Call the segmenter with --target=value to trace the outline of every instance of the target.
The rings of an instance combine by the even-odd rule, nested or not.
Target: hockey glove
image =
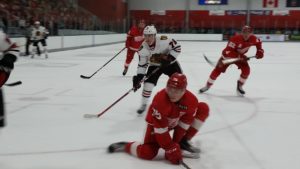
[[[172,143],[171,146],[170,146],[166,149],[165,150],[165,158],[171,162],[173,164],[179,164],[180,162],[181,160],[182,162],[182,156],[180,146],[176,143]]]
[[[162,55],[161,64],[162,69],[164,69],[170,65],[173,60],[175,60],[175,58],[171,55]]]
[[[134,92],[138,90],[141,86],[141,80],[143,79],[144,75],[142,74],[138,74],[134,76],[133,77],[133,84]]]
[[[170,61],[166,60],[162,60],[161,63],[161,68],[164,69],[170,65]]]
[[[14,67],[14,62],[16,61],[17,57],[15,55],[8,53],[4,55],[2,60],[0,60],[0,66],[4,68],[5,70],[9,71],[13,69]]]
[[[262,49],[258,49],[256,53],[256,58],[259,59],[263,58],[264,56],[264,50]]]

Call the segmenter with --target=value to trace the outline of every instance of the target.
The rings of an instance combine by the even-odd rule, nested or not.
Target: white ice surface
[[[7,127],[0,131],[0,169],[148,169],[175,169],[181,167],[170,164],[161,157],[153,161],[141,160],[124,153],[107,154],[106,149],[109,144],[119,141],[141,141],[143,137],[145,126],[144,116],[137,116],[136,111],[140,104],[141,96],[141,88],[137,93],[132,92],[98,119],[84,119],[83,115],[87,113],[96,114],[101,112],[129,90],[132,84],[131,78],[135,74],[138,59],[137,54],[125,78],[121,75],[125,58],[125,51],[89,80],[81,79],[79,75],[90,75],[99,68],[124,46],[124,43],[106,46],[51,53],[49,59],[39,58],[20,58],[16,64],[15,68],[8,82],[22,80],[23,84],[16,87],[3,87],[5,98],[7,114]],[[197,95],[199,99],[208,103],[211,109],[209,118],[199,133],[192,141],[202,149],[201,159],[185,159],[186,163],[193,169],[300,169],[300,163],[300,77],[300,43],[264,43],[265,57],[261,60],[250,60],[251,74],[244,88],[247,92],[245,97],[236,96],[236,82],[240,72],[233,66],[218,78],[213,87],[205,94],[196,93],[205,83],[212,69],[201,56],[204,52],[210,59],[215,61],[219,58],[221,51],[225,46],[227,42],[182,42],[182,53],[178,58],[184,71],[188,78],[188,88]],[[157,91],[165,86],[167,76],[162,76],[152,95]],[[253,55],[256,51],[252,48],[249,55]]]

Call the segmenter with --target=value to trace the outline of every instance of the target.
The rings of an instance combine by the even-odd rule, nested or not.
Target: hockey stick
[[[190,169],[192,168],[188,166],[184,161],[180,161],[180,165],[184,167],[186,169]]]
[[[112,107],[126,96],[132,91],[137,90],[135,89],[137,88],[133,87],[129,90],[114,102],[108,107],[100,113],[96,114],[84,114],[84,118],[98,118],[102,115]],[[140,85],[154,74],[159,70],[162,68],[160,67],[157,68],[147,76],[143,76],[145,77],[139,82],[139,86]]]
[[[229,59],[226,59],[221,62],[225,65],[237,62],[238,61],[243,60],[240,58],[233,58]],[[209,64],[214,67],[215,67],[217,63],[212,61],[204,54],[203,55],[204,57],[208,64]],[[247,61],[248,60],[252,58],[254,58],[257,56],[249,56],[251,57],[247,57]]]
[[[226,59],[221,62],[224,62],[222,63],[226,65],[227,64],[233,63],[244,59],[240,58],[233,58],[231,59]],[[254,58],[257,56],[249,56],[251,57],[247,57],[246,60],[251,60],[249,59]]]
[[[214,67],[215,65],[216,67],[216,63],[211,61],[211,59],[210,61],[204,53],[203,55],[204,59],[206,60],[208,64]]]
[[[80,75],[81,78],[86,79],[90,79],[92,77],[104,67],[117,56],[124,50],[127,48],[125,47],[122,49],[116,54],[108,61],[96,71],[91,75],[90,76]]]
[[[11,86],[9,87],[14,86],[21,85],[22,83],[22,81],[16,81],[16,82],[3,84],[6,86]]]

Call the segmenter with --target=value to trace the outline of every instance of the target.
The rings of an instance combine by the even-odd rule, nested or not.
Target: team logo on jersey
[[[186,112],[184,112],[180,111],[180,116],[179,114],[180,117],[186,114]]]
[[[162,59],[162,55],[160,54],[152,54],[152,56],[150,58],[150,62],[153,63],[160,63]]]
[[[179,118],[168,118],[168,124],[170,129],[171,127],[171,129],[177,126],[179,122]]]
[[[167,36],[163,35],[160,37],[160,40],[167,40],[169,38]]]

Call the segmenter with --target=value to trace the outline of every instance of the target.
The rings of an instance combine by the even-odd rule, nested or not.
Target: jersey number
[[[152,116],[159,120],[161,120],[161,114],[155,109],[153,109]]]
[[[232,42],[229,42],[228,45],[229,47],[234,48],[235,48],[236,44]]]

